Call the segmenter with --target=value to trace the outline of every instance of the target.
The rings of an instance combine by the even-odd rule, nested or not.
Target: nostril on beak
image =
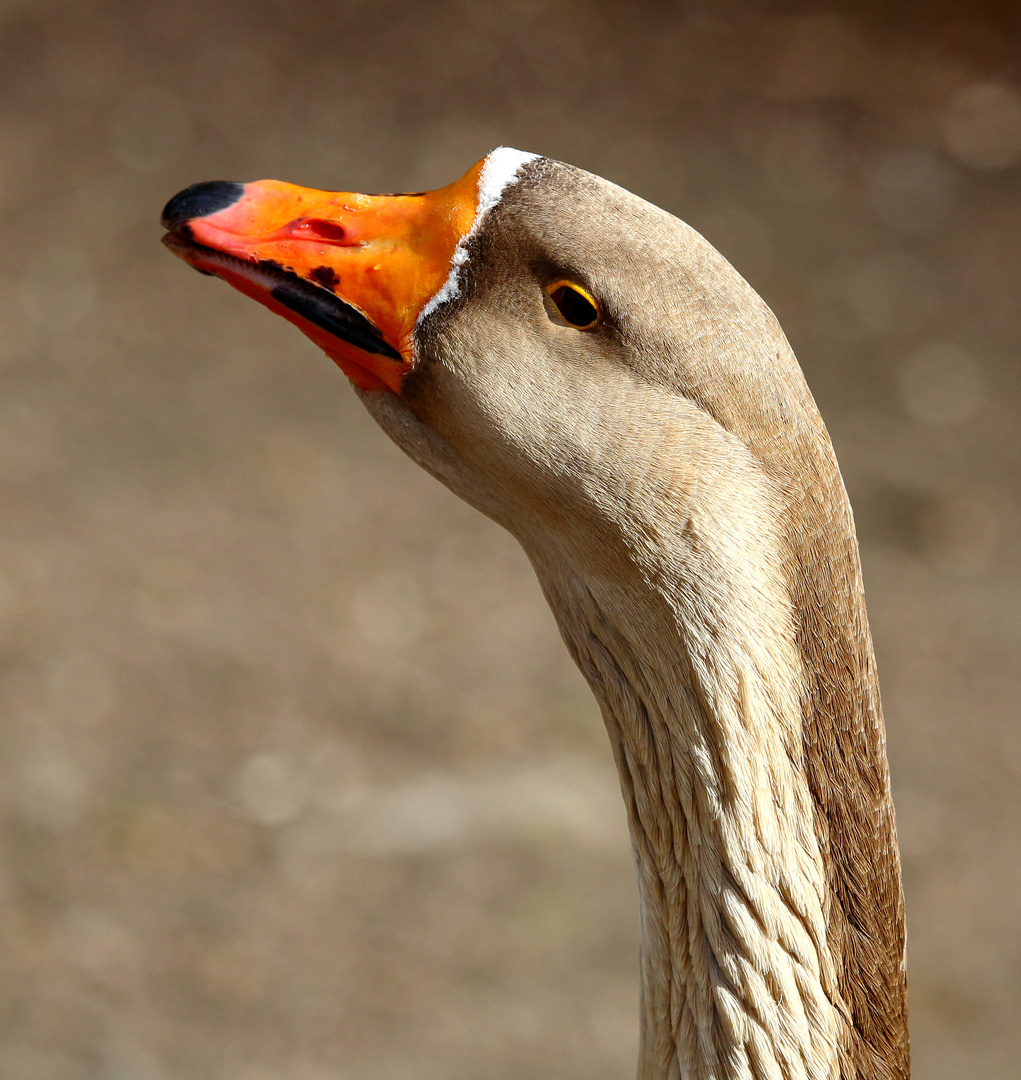
[[[244,193],[244,185],[238,182],[224,181],[210,181],[195,184],[181,191],[166,204],[161,215],[161,223],[165,229],[173,230],[191,219],[207,216],[227,208],[237,202]]]

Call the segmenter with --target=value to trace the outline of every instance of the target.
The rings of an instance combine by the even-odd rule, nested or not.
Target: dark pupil
[[[565,287],[556,290],[553,298],[566,321],[575,326],[585,327],[590,325],[597,319],[598,313],[594,305],[590,302],[580,293],[573,289]]]

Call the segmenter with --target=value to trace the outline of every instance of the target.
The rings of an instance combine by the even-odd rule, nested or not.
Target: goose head
[[[823,430],[787,344],[767,307],[716,250],[683,222],[611,183],[566,164],[502,147],[439,192],[386,196],[314,191],[273,181],[199,184],[175,197],[164,210],[168,247],[198,269],[215,274],[299,326],[348,374],[370,412],[399,446],[461,496],[519,536],[529,550],[548,550],[556,537],[578,555],[601,552],[612,560],[635,529],[678,517],[688,490],[707,481],[706,469],[742,467],[754,458],[775,465],[778,433],[819,440]],[[773,469],[773,482],[784,483],[783,469]]]

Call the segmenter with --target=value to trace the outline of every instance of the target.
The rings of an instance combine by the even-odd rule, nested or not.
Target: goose
[[[314,190],[276,181],[199,183],[180,192],[163,209],[164,243],[195,269],[221,278],[299,327],[339,365],[387,436],[427,471],[518,538],[533,567],[566,645],[600,704],[626,805],[640,896],[640,1080],[900,1080],[909,1076],[903,895],[881,706],[852,516],[828,434],[787,340],[767,305],[711,245],[683,221],[596,175],[549,158],[501,146],[444,189],[382,196]]]

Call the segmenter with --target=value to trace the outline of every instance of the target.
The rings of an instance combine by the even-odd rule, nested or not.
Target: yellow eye
[[[558,281],[547,287],[546,291],[551,300],[567,323],[576,328],[584,330],[591,329],[599,322],[600,312],[596,300],[585,290],[576,284],[564,281]]]

